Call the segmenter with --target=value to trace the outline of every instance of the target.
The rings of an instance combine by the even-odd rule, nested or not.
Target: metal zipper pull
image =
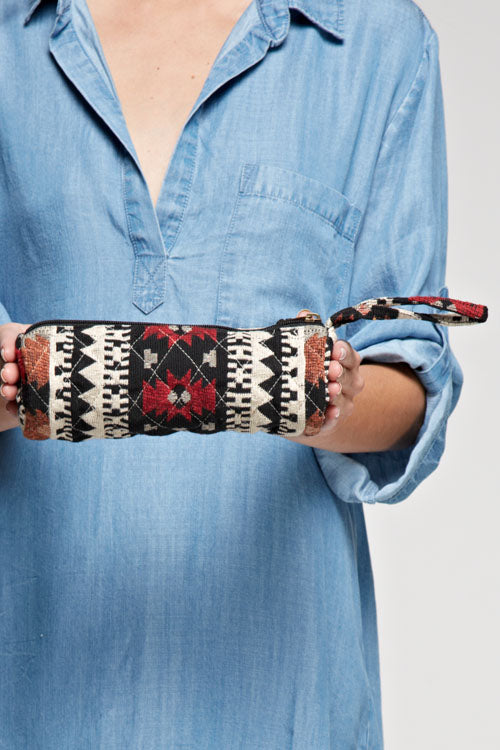
[[[321,317],[320,315],[309,310],[305,308],[303,308],[296,314],[298,318],[300,313],[306,311],[308,314],[304,316],[300,316],[302,320],[311,321],[317,320],[321,321]]]

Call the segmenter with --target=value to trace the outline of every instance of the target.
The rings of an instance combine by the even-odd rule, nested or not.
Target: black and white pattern
[[[411,318],[451,325],[486,321],[487,308],[458,300],[428,297],[398,298],[372,298],[340,311],[326,320],[282,319],[272,326],[248,329],[180,324],[151,324],[121,321],[41,321],[30,326],[16,338],[16,358],[20,373],[20,385],[16,399],[23,436],[33,440],[56,439],[77,442],[94,438],[124,438],[140,434],[162,437],[183,429],[203,434],[229,430],[251,433],[262,431],[282,435],[316,435],[323,425],[328,404],[328,372],[338,327],[353,320]],[[392,306],[396,304],[427,304],[451,311],[452,316],[408,312]]]

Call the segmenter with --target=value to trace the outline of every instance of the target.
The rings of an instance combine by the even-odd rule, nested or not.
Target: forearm
[[[426,390],[412,369],[405,363],[362,363],[359,368],[364,380],[364,387],[354,401],[354,409],[351,415],[339,421],[337,428],[326,436],[322,448],[335,452],[366,452],[403,449],[414,444],[424,419],[426,406]]]

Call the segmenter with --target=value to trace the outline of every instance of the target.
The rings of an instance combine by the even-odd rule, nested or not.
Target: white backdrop
[[[500,428],[500,401],[498,389],[500,330],[497,304],[500,274],[498,229],[494,223],[500,216],[500,99],[499,4],[489,0],[424,0],[417,2],[438,34],[447,134],[449,189],[449,220],[447,282],[450,296],[488,305],[489,321],[476,327],[449,328],[451,345],[464,371],[464,385],[457,407],[449,419],[446,447],[439,466],[408,499],[394,506],[364,505],[374,572],[379,627],[385,750],[500,750]]]

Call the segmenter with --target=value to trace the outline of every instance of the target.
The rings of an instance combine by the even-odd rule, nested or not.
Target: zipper
[[[29,326],[22,335],[26,334],[30,331],[37,327],[45,325],[78,325],[86,327],[93,325],[122,325],[126,326],[131,325],[174,325],[174,323],[146,323],[146,321],[95,320],[85,320],[79,319],[75,320],[61,319],[46,319],[48,320],[39,321]],[[301,324],[313,322],[319,322],[322,326],[321,317],[316,313],[309,313],[305,316],[280,319],[275,323],[268,326],[252,328],[240,328],[233,326],[210,324],[197,324],[180,323],[175,325],[207,328],[219,328],[229,330],[265,330],[274,328],[282,324],[288,323]]]
[[[322,323],[321,318],[321,316],[317,313],[311,312],[313,311],[308,311],[308,314],[305,316],[303,316],[305,320],[309,322],[318,321]]]
[[[323,325],[320,314],[309,311],[307,315],[298,317],[281,319],[276,323],[285,323],[289,322],[300,323],[301,321],[308,322],[317,322],[321,325]]]

